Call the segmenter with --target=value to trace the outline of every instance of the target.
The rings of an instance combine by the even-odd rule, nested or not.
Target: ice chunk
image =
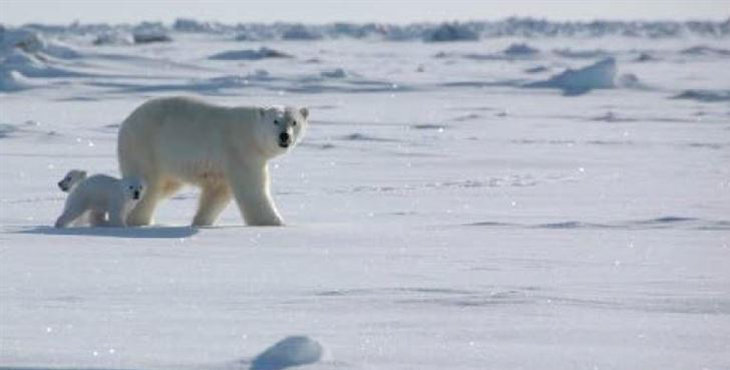
[[[317,341],[306,336],[290,336],[278,342],[264,351],[254,359],[250,368],[252,370],[277,370],[295,366],[299,366],[318,362],[322,358],[324,350],[322,345]]]
[[[176,31],[184,32],[207,33],[213,33],[222,32],[223,26],[217,23],[205,22],[201,22],[191,19],[183,18],[179,18],[174,21],[173,28]]]
[[[561,89],[567,95],[579,95],[587,92],[593,89],[607,89],[615,87],[616,66],[616,62],[614,58],[610,57],[588,66],[575,70],[569,69],[544,81],[535,82],[524,86],[526,87],[541,88],[554,88]]]
[[[143,44],[161,42],[170,42],[173,40],[169,36],[163,33],[135,33],[133,36],[134,42],[137,44]]]
[[[160,42],[169,42],[173,40],[167,34],[167,29],[163,25],[159,23],[155,23],[143,22],[134,28],[133,32],[133,39],[136,44],[142,44]]]
[[[317,40],[322,38],[322,35],[313,31],[302,25],[294,25],[285,31],[282,35],[282,39],[287,40]]]
[[[474,41],[479,39],[478,34],[467,26],[463,24],[461,24],[454,22],[456,23],[445,23],[440,26],[426,35],[425,41],[434,42],[466,41]]]
[[[533,56],[539,53],[539,50],[528,45],[524,43],[516,43],[511,45],[503,51],[503,54],[513,57],[518,57]]]

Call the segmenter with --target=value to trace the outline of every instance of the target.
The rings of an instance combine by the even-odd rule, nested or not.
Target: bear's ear
[[[86,178],[87,174],[87,172],[85,171],[80,171],[80,175],[82,178]]]
[[[309,112],[308,108],[304,107],[300,109],[300,113],[304,119],[307,119],[309,114]]]
[[[259,117],[262,118],[266,115],[266,109],[264,108],[259,108],[258,111]]]

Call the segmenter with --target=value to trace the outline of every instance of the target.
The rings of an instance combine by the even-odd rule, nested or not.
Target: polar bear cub
[[[69,192],[80,182],[85,179],[86,179],[87,175],[86,171],[73,169],[69,171],[62,180],[57,183],[58,187],[64,192]]]
[[[121,125],[118,137],[118,159],[122,176],[136,176],[144,181],[148,189],[141,201],[134,207],[127,220],[129,225],[147,225],[153,222],[154,211],[159,201],[171,196],[186,183],[202,189],[197,211],[191,223],[196,226],[212,225],[229,202],[234,198],[247,225],[282,225],[283,221],[271,199],[268,160],[291,150],[301,139],[308,125],[308,108],[240,106],[229,107],[216,105],[193,98],[173,97],[152,99],[138,107]]]
[[[90,217],[90,223],[95,226],[107,226],[122,227],[126,226],[126,218],[132,208],[144,194],[145,188],[141,180],[135,177],[129,177],[118,179],[107,175],[97,174],[81,180],[69,187],[70,193],[64,206],[64,210],[55,223],[55,227],[62,228],[67,226],[88,213]],[[66,178],[58,184],[63,190],[66,184],[62,185]],[[72,183],[76,177],[72,177],[65,183]]]

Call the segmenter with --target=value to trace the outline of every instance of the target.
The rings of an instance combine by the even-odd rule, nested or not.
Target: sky
[[[269,23],[277,21],[311,23],[324,23],[338,21],[358,22],[405,23],[422,21],[473,20],[493,20],[513,16],[526,16],[556,20],[624,19],[635,20],[678,20],[695,19],[724,20],[730,18],[730,0],[533,0],[368,0],[313,0],[309,1],[283,0],[40,0],[0,0],[0,24],[19,25],[26,23],[67,24],[77,21],[84,23],[136,23],[144,20],[170,23],[179,17],[191,18],[203,21],[216,21],[224,23],[257,22]]]

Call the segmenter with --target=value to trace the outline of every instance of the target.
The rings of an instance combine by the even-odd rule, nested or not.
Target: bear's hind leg
[[[223,211],[230,201],[232,197],[231,190],[226,184],[219,184],[217,185],[210,185],[203,187],[199,201],[198,209],[192,223],[193,226],[208,226],[213,225],[222,211]]]

